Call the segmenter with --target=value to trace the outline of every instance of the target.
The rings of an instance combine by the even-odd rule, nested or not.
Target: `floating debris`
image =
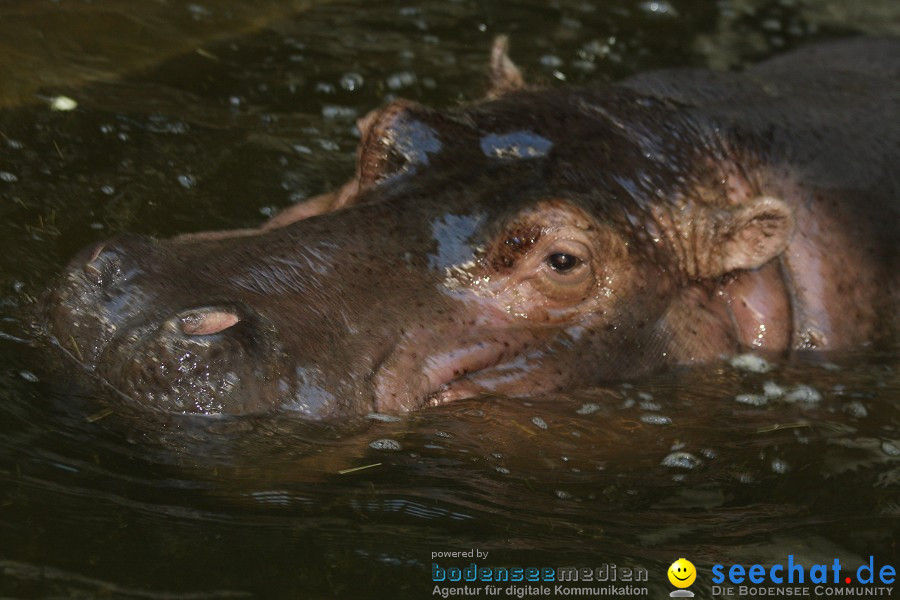
[[[19,372],[20,377],[28,382],[35,383],[39,381],[39,378],[34,374],[32,372],[23,370]]]
[[[754,354],[747,353],[733,357],[730,361],[731,366],[737,369],[757,373],[765,373],[771,370],[772,366],[768,361]]]
[[[56,96],[50,100],[50,110],[64,112],[71,111],[77,108],[78,104],[75,100],[66,96]]]
[[[542,418],[538,417],[533,417],[531,421],[536,426],[541,429],[545,429],[544,430],[548,429],[548,425],[547,424]]]
[[[852,416],[858,418],[864,418],[868,416],[868,412],[866,408],[863,403],[857,400],[849,402],[843,406],[843,411]]]
[[[820,393],[810,386],[801,384],[796,386],[789,392],[785,396],[784,401],[791,403],[816,403],[821,401],[822,397]]]
[[[385,422],[399,422],[401,419],[397,416],[379,413],[367,413],[366,418],[371,420]]]
[[[369,447],[377,450],[394,451],[398,451],[402,449],[401,444],[397,441],[392,439],[386,438],[382,438],[374,441],[369,444]]]
[[[740,394],[735,397],[736,402],[752,406],[762,406],[767,404],[768,400],[767,396],[756,394]]]
[[[667,467],[687,469],[694,469],[698,467],[702,461],[694,455],[688,452],[678,451],[669,454],[661,461],[661,465]]]
[[[88,423],[94,423],[113,414],[115,411],[111,408],[106,408],[85,418]]]
[[[367,469],[377,467],[382,465],[382,463],[374,463],[358,467],[351,468],[338,471],[338,474],[343,475],[356,472]]]
[[[773,381],[766,381],[763,385],[763,393],[767,399],[772,399],[779,398],[785,395],[785,389]]]
[[[779,458],[776,458],[771,461],[771,468],[773,472],[779,474],[783,474],[787,473],[790,469],[789,465],[783,460]]]
[[[671,418],[663,415],[644,415],[639,419],[645,423],[655,425],[670,425],[672,422]]]

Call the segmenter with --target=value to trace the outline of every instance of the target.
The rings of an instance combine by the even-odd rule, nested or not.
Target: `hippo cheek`
[[[176,413],[212,415],[249,413],[267,404],[264,387],[259,383],[273,379],[272,362],[264,356],[262,338],[268,337],[250,320],[241,318],[236,311],[216,308],[203,308],[186,311],[159,324],[137,327],[111,342],[98,362],[100,375],[117,390],[145,407]]]

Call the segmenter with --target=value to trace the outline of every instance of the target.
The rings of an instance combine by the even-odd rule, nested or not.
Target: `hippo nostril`
[[[83,266],[83,270],[86,276],[94,283],[101,286],[103,283],[103,270],[101,266],[97,264],[95,260],[90,261]]]
[[[92,252],[90,257],[87,264],[90,264],[97,260],[103,251],[106,247],[106,243],[99,243]]]
[[[115,281],[121,273],[120,262],[117,254],[111,251],[107,251],[107,243],[100,244],[92,251],[88,262],[84,264],[83,271],[89,280],[96,285],[101,287],[107,286]]]
[[[180,327],[183,334],[194,336],[209,335],[221,332],[233,326],[239,322],[240,318],[232,312],[219,309],[206,309],[208,310],[195,311],[179,316]]]

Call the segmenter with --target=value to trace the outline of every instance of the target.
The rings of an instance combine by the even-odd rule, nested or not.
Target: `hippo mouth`
[[[538,342],[532,332],[525,330],[506,329],[502,330],[495,329],[487,333],[482,331],[468,339],[459,339],[452,343],[441,344],[429,339],[430,335],[415,336],[398,344],[388,358],[377,367],[374,374],[375,409],[380,412],[391,412],[411,410],[424,406],[437,406],[453,401],[492,393],[531,394],[545,387],[538,382],[526,382],[528,372],[525,356]],[[423,355],[421,348],[433,349]]]

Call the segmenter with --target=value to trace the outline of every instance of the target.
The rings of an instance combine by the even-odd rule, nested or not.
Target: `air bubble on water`
[[[864,418],[868,416],[868,412],[865,406],[859,401],[851,401],[843,406],[843,411],[853,417],[860,418]]]
[[[342,119],[346,120],[355,119],[358,114],[357,110],[351,107],[332,105],[325,105],[322,109],[322,116],[329,119]]]
[[[394,73],[388,76],[386,80],[386,84],[388,88],[395,91],[415,85],[417,81],[417,76],[412,71],[402,71],[400,72]]]
[[[700,451],[702,456],[708,459],[714,459],[718,457],[718,451],[713,448],[705,448]]]
[[[647,392],[641,391],[637,393],[638,398],[642,400],[647,401],[653,400],[653,395]]]
[[[734,357],[729,361],[732,367],[741,370],[757,373],[765,373],[771,370],[771,366],[769,362],[758,356],[750,353],[746,353]]]
[[[18,294],[22,292],[25,288],[25,286],[24,282],[20,281],[15,281],[12,286],[13,291]]]
[[[884,441],[881,446],[882,451],[889,456],[894,457],[900,457],[900,449],[893,443],[889,441]]]
[[[639,403],[639,407],[643,410],[652,411],[658,411],[662,409],[662,407],[659,403],[645,400]]]
[[[782,397],[785,393],[785,389],[773,381],[766,381],[763,385],[763,392],[764,396],[768,399],[773,399]]]
[[[447,432],[441,431],[436,431],[435,434],[436,436],[444,438],[450,438],[454,437],[453,434]]]
[[[14,183],[18,181],[18,177],[14,174],[10,172],[6,171],[0,171],[0,181],[8,183]]]
[[[678,14],[674,7],[666,1],[656,0],[644,2],[639,5],[639,6],[642,11],[646,13],[656,15],[677,16]]]
[[[192,15],[196,19],[212,16],[212,11],[204,6],[195,3],[187,4],[187,9]]]
[[[312,154],[312,149],[307,146],[300,144],[294,144],[290,147],[296,152],[302,154]]]
[[[786,394],[784,400],[790,403],[818,403],[822,398],[821,394],[816,390],[810,386],[802,384],[796,386]]]
[[[540,57],[539,61],[543,66],[553,68],[557,68],[563,65],[563,60],[557,56],[548,54]]]
[[[693,454],[686,452],[679,451],[677,452],[673,452],[666,456],[661,462],[662,466],[673,468],[690,469],[695,469],[701,464],[701,460]]]
[[[333,94],[337,92],[335,86],[330,83],[324,82],[319,82],[315,85],[314,89],[316,93]]]
[[[501,453],[492,453],[491,456],[496,459],[498,459],[498,460],[503,458],[503,454]]]
[[[20,377],[25,380],[29,382],[35,383],[39,381],[39,378],[34,374],[32,372],[24,370],[19,372]]]
[[[378,413],[367,413],[366,418],[371,420],[383,422],[399,422],[401,419],[398,417],[393,415]]]
[[[494,469],[498,472],[505,475],[507,475],[511,472],[506,467],[498,466]]]
[[[571,63],[571,67],[577,70],[585,72],[591,72],[595,70],[596,66],[593,62],[586,60],[576,60]]]
[[[547,424],[542,418],[538,417],[533,417],[531,420],[532,423],[539,428],[544,430],[548,429],[548,425]]]
[[[355,91],[359,89],[363,86],[364,82],[363,76],[355,72],[350,72],[343,75],[340,79],[339,84],[341,88],[347,91]]]
[[[340,150],[339,145],[335,142],[331,140],[323,139],[316,140],[319,145],[323,150],[335,152]]]
[[[582,407],[575,411],[578,415],[587,415],[592,414],[600,410],[601,406],[595,403],[586,403],[581,406]]]
[[[186,174],[178,175],[177,180],[180,185],[186,189],[192,189],[196,184],[196,180],[192,175]]]
[[[56,96],[50,100],[50,110],[64,112],[71,111],[77,108],[78,104],[75,100],[66,96]]]
[[[115,192],[115,188],[113,186],[109,185],[103,185],[105,186],[101,186],[100,191],[104,194],[108,196],[112,196]]]
[[[768,400],[766,396],[757,394],[740,394],[734,397],[736,402],[752,406],[762,406],[767,404]]]
[[[242,100],[243,99],[238,96],[230,96],[228,99],[229,105],[236,108],[241,106],[243,102]]]
[[[375,440],[369,444],[369,447],[378,450],[393,451],[397,451],[401,450],[401,446],[399,442],[395,440],[387,438]]]
[[[93,230],[97,230],[95,231],[103,230],[104,228],[105,227],[103,223],[97,222],[93,222],[88,226]]]
[[[639,418],[643,423],[655,425],[668,425],[672,423],[671,418],[661,415],[644,415]]]
[[[7,146],[12,149],[18,150],[24,148],[24,144],[17,140],[8,138],[5,140]]]
[[[783,460],[779,458],[776,458],[771,461],[771,468],[774,473],[779,474],[783,474],[787,473],[790,469],[789,465]]]
[[[556,490],[555,493],[558,498],[563,500],[570,499],[572,498],[572,494],[563,490]]]

